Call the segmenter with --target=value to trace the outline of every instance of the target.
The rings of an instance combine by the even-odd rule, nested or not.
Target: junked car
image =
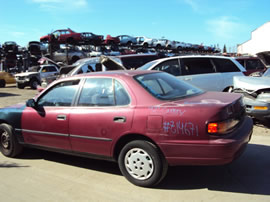
[[[120,45],[124,45],[129,47],[130,46],[137,43],[137,41],[136,37],[134,37],[127,35],[118,35],[120,36],[116,36],[120,39]]]
[[[252,119],[246,116],[241,96],[237,94],[217,92],[205,92],[184,82],[177,79],[173,76],[164,72],[152,71],[114,71],[110,72],[98,72],[73,76],[58,80],[53,83],[36,97],[27,101],[25,105],[21,105],[0,109],[0,150],[6,157],[15,157],[21,153],[24,147],[31,147],[87,157],[94,157],[117,162],[123,175],[132,183],[139,186],[148,187],[156,186],[166,175],[168,166],[185,165],[220,165],[229,163],[236,159],[244,150],[251,137],[253,128]]]
[[[173,75],[182,80],[194,85],[207,91],[230,91],[233,86],[233,76],[244,76],[243,72],[247,71],[236,61],[232,58],[220,56],[202,55],[186,55],[184,56],[179,56],[164,58],[152,61],[137,69],[140,70],[155,70],[164,71]]]
[[[0,72],[0,88],[2,88],[6,86],[6,84],[11,84],[16,83],[15,77],[11,74],[7,72],[1,71]]]
[[[247,114],[255,118],[262,120],[269,119],[270,117],[270,69],[266,69],[268,70],[260,77],[234,77],[234,85],[233,92],[238,93],[242,93],[244,96],[243,101],[246,107],[246,110]]]
[[[46,77],[41,79],[41,87],[43,88],[47,87],[50,83],[56,79],[70,76],[74,76],[74,75],[87,73],[99,71],[103,71],[122,70],[126,70],[126,69],[122,64],[121,60],[118,58],[111,56],[105,56],[103,55],[99,57],[87,58],[86,58],[79,60],[73,64],[71,65],[64,66],[60,68],[59,73],[60,75],[57,77]]]
[[[15,74],[16,83],[18,88],[21,89],[26,88],[24,87],[29,86],[33,89],[37,89],[38,85],[41,85],[41,79],[44,78],[54,76],[55,78],[58,74],[59,76],[59,70],[56,65],[51,64],[49,65],[40,65],[35,67],[37,68],[33,68],[32,71]]]

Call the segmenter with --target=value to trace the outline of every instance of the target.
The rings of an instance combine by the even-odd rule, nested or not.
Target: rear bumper
[[[164,154],[166,159],[171,166],[176,165],[221,165],[229,163],[241,155],[251,138],[253,129],[253,123],[251,118],[246,117],[239,128],[227,137],[225,138],[212,139],[199,141],[196,141],[196,143],[186,143],[180,140],[172,143],[165,142],[161,142],[159,145]]]

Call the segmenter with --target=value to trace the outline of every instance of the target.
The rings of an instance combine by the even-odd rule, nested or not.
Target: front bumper
[[[251,117],[246,117],[239,127],[232,133],[228,137],[220,138],[198,141],[195,143],[186,143],[182,140],[171,142],[161,142],[159,145],[164,154],[164,155],[170,166],[179,165],[221,165],[229,163],[241,155],[251,138],[253,129],[253,123]]]
[[[246,107],[246,113],[251,116],[259,119],[270,118],[270,103],[261,101],[258,99],[252,99],[247,97],[243,97],[243,101]]]

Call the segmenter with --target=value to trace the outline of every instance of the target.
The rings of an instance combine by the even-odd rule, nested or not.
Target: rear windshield
[[[203,93],[203,90],[200,89],[185,82],[180,80],[173,76],[167,73],[163,72],[157,72],[155,73],[139,75],[134,77],[137,82],[147,91],[155,97],[162,100],[174,100],[185,97],[190,96],[191,96]]]

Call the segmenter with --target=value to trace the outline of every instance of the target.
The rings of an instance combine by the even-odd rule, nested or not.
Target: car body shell
[[[10,124],[13,128],[20,144],[29,146],[49,149],[87,156],[97,156],[116,161],[119,150],[127,140],[145,139],[156,145],[164,156],[169,165],[216,165],[228,163],[238,157],[252,136],[252,121],[242,113],[244,109],[241,103],[241,96],[237,94],[216,92],[207,92],[175,100],[159,100],[148,92],[135,80],[134,76],[156,73],[161,75],[166,73],[143,71],[116,71],[85,74],[66,78],[56,81],[51,84],[35,98],[36,103],[59,83],[80,80],[79,85],[74,96],[78,97],[86,79],[114,79],[124,87],[129,97],[129,103],[121,106],[77,106],[76,98],[71,106],[57,106],[34,107],[19,105],[0,110],[0,123],[4,122]],[[206,130],[206,123],[213,121],[237,117],[242,120],[235,129],[227,134],[215,136],[209,135]],[[125,117],[124,122],[119,121],[121,117]],[[72,97],[65,97],[65,99],[72,99]]]
[[[82,37],[81,34],[74,31],[68,28],[69,29],[60,29],[53,32],[52,33],[45,36],[42,36],[40,39],[41,42],[53,42],[51,41],[61,44],[65,44],[67,43],[74,44],[78,43],[82,41]]]
[[[123,45],[128,45],[126,46],[131,45],[138,43],[137,42],[137,41],[136,37],[134,37],[127,35],[118,35],[120,36],[116,36],[120,39],[120,43],[118,44]]]
[[[103,35],[98,35],[94,34],[91,32],[82,32],[81,35],[83,43],[89,45],[101,45],[103,43],[104,37]]]

